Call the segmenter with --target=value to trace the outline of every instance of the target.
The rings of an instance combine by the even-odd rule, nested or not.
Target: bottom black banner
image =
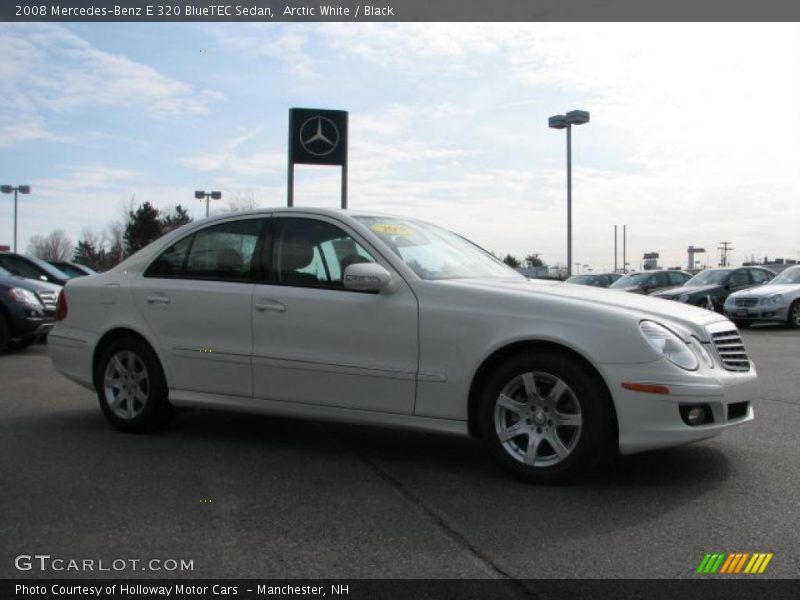
[[[397,600],[429,600],[448,599],[471,600],[501,599],[570,600],[584,599],[599,600],[632,600],[701,598],[705,600],[743,600],[767,598],[771,600],[797,600],[800,596],[800,580],[741,579],[691,580],[465,580],[266,580],[250,579],[228,580],[116,580],[108,579],[18,580],[4,579],[0,588],[0,596],[3,600],[31,598],[54,600],[94,599],[145,600],[177,599],[181,600],[234,599],[247,600],[316,598],[359,600],[375,598]]]

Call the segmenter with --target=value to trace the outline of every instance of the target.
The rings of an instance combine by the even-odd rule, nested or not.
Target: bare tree
[[[244,191],[231,193],[228,202],[228,208],[229,212],[242,212],[255,210],[259,207],[252,190],[248,190]]]
[[[48,235],[43,237],[39,235],[33,236],[30,240],[27,249],[28,253],[45,260],[60,261],[68,261],[72,259],[75,248],[73,243],[63,230],[58,229],[53,231]]]

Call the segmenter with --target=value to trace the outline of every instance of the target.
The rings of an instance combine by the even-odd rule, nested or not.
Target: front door
[[[418,363],[417,322],[417,300],[409,287],[382,258],[340,222],[320,216],[275,216],[271,221],[265,253],[269,265],[267,282],[256,285],[253,297],[253,376],[254,396],[259,399],[405,414],[413,414]],[[378,262],[393,273],[392,286],[380,293],[366,293],[346,290],[341,282],[344,269],[353,262]]]

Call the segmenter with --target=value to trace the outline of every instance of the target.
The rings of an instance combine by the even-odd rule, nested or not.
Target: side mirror
[[[377,263],[357,263],[349,266],[345,269],[343,280],[344,287],[349,290],[367,292],[379,292],[385,289],[390,285],[392,278],[391,273]]]

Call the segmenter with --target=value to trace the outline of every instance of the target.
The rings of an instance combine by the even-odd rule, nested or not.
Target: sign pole
[[[290,160],[288,165],[287,182],[287,207],[293,207],[294,203],[294,165]]]
[[[347,203],[348,181],[348,174],[347,161],[342,165],[341,182],[341,209],[347,209]]]

